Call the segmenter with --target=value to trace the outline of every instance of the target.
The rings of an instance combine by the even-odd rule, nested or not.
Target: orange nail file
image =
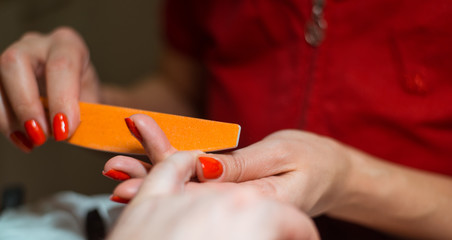
[[[124,119],[134,114],[146,114],[154,119],[166,135],[172,145],[179,150],[200,150],[208,152],[233,148],[237,147],[240,133],[240,126],[236,124],[220,122],[174,115],[134,109],[128,108],[80,102],[80,108],[81,120],[80,124],[75,132],[68,142],[72,144],[92,149],[111,152],[130,154],[146,154],[140,143],[132,135],[129,131],[125,123]]]

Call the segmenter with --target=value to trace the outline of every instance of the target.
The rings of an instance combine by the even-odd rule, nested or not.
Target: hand
[[[27,152],[44,143],[47,137],[53,134],[56,140],[63,140],[70,137],[80,122],[78,100],[96,102],[98,97],[98,80],[94,69],[90,62],[88,49],[82,39],[74,30],[67,28],[60,28],[47,35],[36,33],[27,33],[18,41],[6,49],[0,56],[0,129],[2,133],[9,137],[18,147]],[[49,112],[46,113],[40,100],[40,96],[47,96]],[[50,117],[52,128],[48,123],[48,117]]]
[[[322,214],[334,206],[343,195],[343,190],[347,188],[348,177],[350,172],[349,149],[330,139],[300,131],[291,130],[276,132],[256,144],[234,151],[228,154],[203,154],[197,163],[196,170],[196,175],[199,181],[219,185],[223,182],[235,182],[241,185],[251,187],[266,195],[282,201],[294,204],[304,211],[311,215]],[[129,157],[117,156],[107,162],[104,169],[106,175],[119,180],[131,179],[118,185],[114,192],[114,198],[122,202],[126,202],[136,194],[143,178],[150,169],[151,165]],[[141,134],[142,143],[146,150],[151,161],[156,164],[177,151],[169,143],[164,134],[152,119],[143,115],[135,115],[130,118],[134,122],[135,134]]]
[[[322,214],[337,206],[345,196],[349,187],[349,179],[352,169],[352,150],[332,139],[299,130],[284,130],[273,133],[261,141],[249,146],[232,152],[228,154],[209,154],[209,156],[217,160],[223,165],[224,171],[222,175],[215,179],[201,178],[201,181],[230,182],[236,182],[253,187],[265,195],[274,197],[279,200],[294,204],[311,216]]]
[[[154,166],[148,175],[144,178],[139,191],[121,215],[109,237],[110,240],[121,239],[194,239],[198,240],[209,239],[320,239],[311,219],[295,208],[263,197],[253,190],[234,184],[223,184],[221,189],[204,184],[189,182],[195,173],[197,158],[201,152],[176,152]]]

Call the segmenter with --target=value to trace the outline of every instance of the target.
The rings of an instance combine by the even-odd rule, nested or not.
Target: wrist
[[[394,182],[392,181],[394,176],[389,168],[385,168],[381,166],[382,164],[371,156],[352,148],[347,148],[347,155],[349,163],[349,169],[345,178],[342,188],[337,197],[335,202],[327,212],[327,214],[337,218],[353,220],[356,213],[365,212],[372,209],[378,209],[379,200],[390,197]]]
[[[324,144],[329,150],[323,152],[330,152],[325,158],[331,160],[326,162],[327,171],[323,173],[322,181],[323,183],[328,182],[329,184],[324,185],[320,182],[315,189],[320,189],[320,193],[319,198],[315,200],[314,207],[310,206],[308,212],[311,216],[321,214],[329,214],[346,205],[349,205],[359,186],[356,186],[357,177],[355,171],[359,163],[356,158],[354,151],[345,145],[332,139],[327,138]],[[313,192],[317,192],[314,189]]]

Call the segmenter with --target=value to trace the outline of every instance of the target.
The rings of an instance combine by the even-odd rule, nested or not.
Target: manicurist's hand
[[[307,213],[312,216],[324,213],[335,205],[342,198],[344,190],[348,188],[348,179],[350,175],[351,167],[349,151],[346,147],[331,139],[302,131],[294,130],[285,130],[273,133],[262,140],[250,146],[225,154],[209,154],[200,158],[200,165],[204,167],[202,173],[199,177],[202,182],[236,182],[243,185],[252,187],[265,195],[273,197],[281,201],[294,204]],[[214,164],[219,164],[223,169],[223,174],[210,174],[208,166]]]
[[[53,136],[57,141],[64,140],[70,136],[79,124],[79,113],[78,100],[96,102],[98,97],[98,80],[89,58],[89,52],[82,38],[72,29],[64,27],[57,29],[49,34],[27,33],[19,40],[7,48],[0,56],[0,130],[20,148],[27,152],[44,143],[49,136]],[[44,109],[43,105],[40,100],[40,96],[46,96],[48,100],[48,114]]]
[[[145,178],[141,179],[139,190],[133,199],[124,210],[109,236],[109,240],[122,239],[191,239],[195,240],[210,239],[319,239],[318,235],[313,223],[308,216],[299,211],[294,207],[263,197],[253,189],[246,188],[236,184],[226,183],[220,187],[213,185],[189,182],[195,175],[198,156],[203,152],[193,151],[195,152],[175,152],[156,164]],[[144,136],[144,141],[151,140]]]

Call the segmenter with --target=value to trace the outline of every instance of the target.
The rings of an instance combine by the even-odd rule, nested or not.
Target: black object
[[[105,239],[106,236],[106,232],[104,223],[97,209],[93,209],[88,212],[86,216],[85,227],[85,229],[87,240],[101,240]]]
[[[1,211],[11,208],[15,208],[21,206],[24,202],[24,191],[22,186],[14,185],[16,186],[10,186],[3,190],[0,212]]]
[[[318,229],[320,236],[322,240],[403,240],[395,236],[388,235],[384,233],[352,223],[335,219],[325,216],[320,216],[313,219]]]

